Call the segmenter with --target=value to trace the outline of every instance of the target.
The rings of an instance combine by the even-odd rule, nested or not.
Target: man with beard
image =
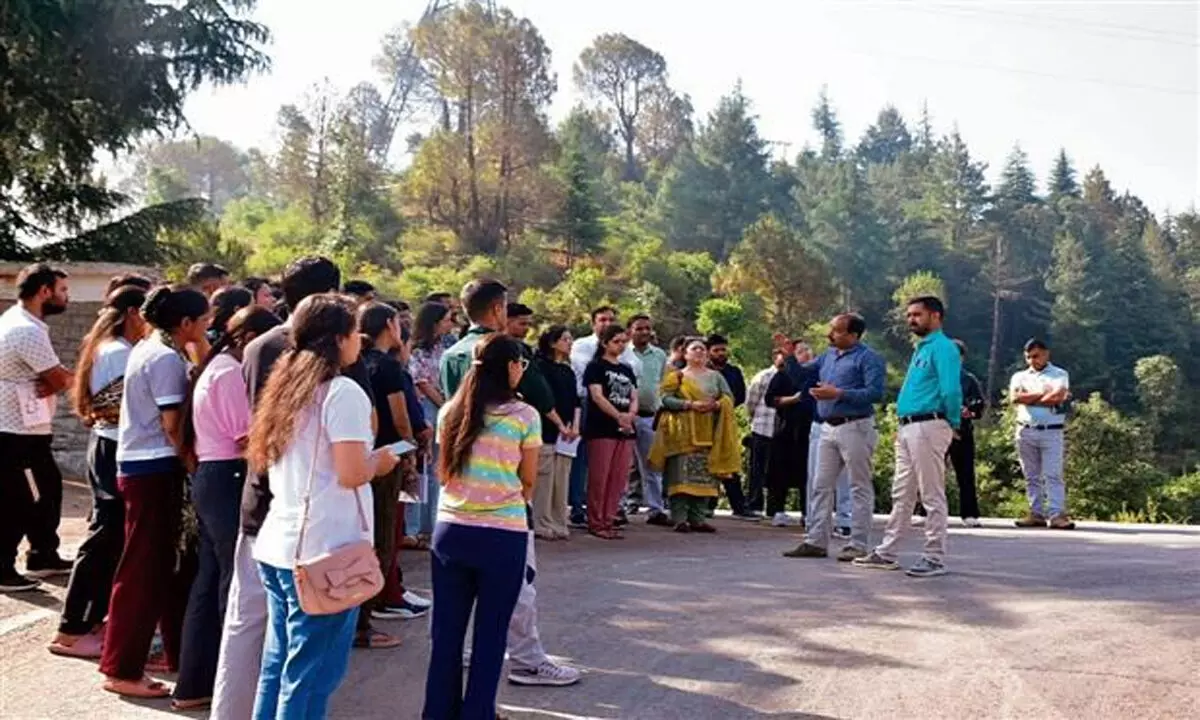
[[[0,457],[4,458],[0,472],[0,592],[15,592],[37,588],[39,582],[19,574],[14,567],[21,538],[28,537],[30,548],[26,561],[26,574],[38,578],[68,573],[73,565],[58,555],[62,497],[62,477],[51,451],[52,426],[57,394],[71,385],[74,375],[63,367],[52,346],[45,318],[64,312],[70,299],[66,273],[44,263],[25,267],[17,276],[18,302],[0,316]]]
[[[895,442],[895,469],[892,494],[892,510],[886,525],[882,543],[866,556],[853,560],[854,566],[890,570],[900,569],[896,561],[898,544],[905,530],[910,526],[915,503],[920,501],[927,510],[925,529],[926,540],[922,558],[906,571],[911,577],[931,577],[946,574],[944,562],[948,513],[945,489],[946,453],[960,426],[963,406],[961,379],[962,364],[958,348],[942,330],[944,306],[941,300],[931,295],[912,299],[907,305],[906,318],[910,331],[920,339],[915,348],[896,405],[899,426]]]

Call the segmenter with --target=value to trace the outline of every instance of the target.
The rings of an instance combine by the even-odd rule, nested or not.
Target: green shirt
[[[444,397],[448,400],[455,394],[472,365],[476,346],[488,335],[495,331],[481,326],[472,326],[458,341],[443,353],[439,369],[439,384]],[[553,395],[549,386],[535,365],[531,362],[517,387],[517,391],[524,401],[533,406],[540,414],[545,414],[554,408]],[[523,356],[532,360],[532,351],[521,342]]]
[[[638,405],[639,413],[654,413],[659,409],[661,402],[659,391],[664,375],[668,359],[667,354],[661,349],[649,343],[643,351],[633,346],[633,351],[642,363],[638,377]]]
[[[943,412],[950,426],[957,429],[961,423],[962,395],[960,376],[962,365],[958,348],[940,329],[929,334],[920,340],[911,359],[905,379],[897,400],[897,416],[905,417]]]

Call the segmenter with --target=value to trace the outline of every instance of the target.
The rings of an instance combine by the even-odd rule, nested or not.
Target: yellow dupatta
[[[648,459],[650,466],[657,471],[663,471],[667,458],[708,449],[708,469],[713,476],[719,478],[729,477],[741,470],[741,447],[737,437],[737,430],[732,398],[723,392],[718,399],[719,407],[715,413],[703,413],[696,411],[673,412],[665,410],[659,415],[658,425]],[[660,395],[675,395],[687,401],[703,402],[709,399],[697,383],[678,371],[669,371],[660,386]]]

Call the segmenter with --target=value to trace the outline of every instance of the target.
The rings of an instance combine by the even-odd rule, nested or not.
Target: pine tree
[[[1049,198],[1054,202],[1067,198],[1080,198],[1080,189],[1076,179],[1076,173],[1064,148],[1060,150],[1052,169],[1049,184]]]
[[[589,162],[582,150],[576,148],[566,152],[559,163],[559,178],[564,187],[564,199],[556,219],[556,231],[565,241],[569,264],[582,253],[593,251],[598,247],[604,235],[604,228],[600,221],[600,210],[590,173]]]
[[[858,156],[864,162],[874,164],[892,164],[898,161],[902,155],[913,149],[913,139],[900,113],[894,106],[888,105],[879,114],[875,123],[868,128],[857,149]]]
[[[1004,203],[1019,205],[1036,202],[1036,179],[1030,166],[1027,154],[1017,144],[1011,152],[1007,159],[996,194],[998,200]]]
[[[745,229],[765,211],[772,191],[773,180],[768,170],[766,144],[758,134],[756,119],[739,83],[732,93],[722,98],[698,134],[691,150],[685,146],[675,159],[660,188],[658,202],[669,242],[675,249],[707,251],[718,259],[725,259],[736,245]]]
[[[843,141],[841,126],[828,95],[827,87],[823,86],[820,93],[816,107],[812,110],[812,117],[813,125],[822,139],[821,155],[824,160],[833,160],[841,157]]]

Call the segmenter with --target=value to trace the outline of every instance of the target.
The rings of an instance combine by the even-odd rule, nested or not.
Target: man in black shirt
[[[744,404],[746,399],[746,383],[741,369],[729,362],[729,351],[727,339],[719,334],[712,334],[706,340],[711,366],[723,376],[733,393],[733,403],[735,408]],[[745,498],[741,485],[740,473],[721,480],[734,517],[735,519],[758,520],[758,515],[747,510]],[[717,499],[712,499],[710,503],[710,511],[716,508]]]
[[[982,417],[986,404],[979,380],[965,368],[966,356],[966,345],[960,340],[953,340],[959,349],[964,365],[960,377],[964,405],[959,433],[952,441],[948,452],[960,490],[960,516],[965,527],[980,527],[975,470],[975,441],[972,422]]]

